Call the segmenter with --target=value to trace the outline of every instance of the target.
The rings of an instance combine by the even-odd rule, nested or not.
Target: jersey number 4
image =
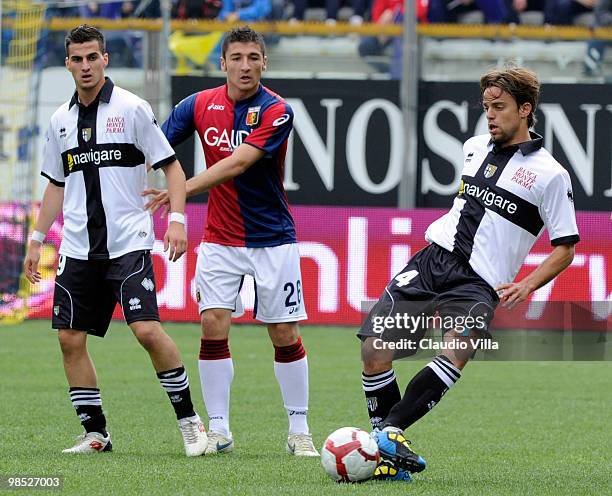
[[[402,287],[408,285],[411,281],[413,279],[419,274],[419,272],[415,270],[412,270],[398,274],[394,279],[398,282],[395,284],[399,287]]]

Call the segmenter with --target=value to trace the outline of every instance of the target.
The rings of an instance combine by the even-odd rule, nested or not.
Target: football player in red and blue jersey
[[[203,396],[209,417],[209,446],[206,453],[222,453],[232,451],[234,443],[229,424],[229,397],[234,371],[228,343],[232,312],[241,312],[240,289],[245,275],[251,275],[255,282],[255,318],[266,324],[275,350],[274,368],[289,420],[288,453],[299,456],[318,456],[307,423],[308,397],[308,365],[297,322],[306,318],[302,294],[300,263],[294,224],[283,185],[284,165],[288,137],[292,129],[293,111],[286,101],[260,83],[261,75],[266,68],[265,44],[261,35],[247,26],[228,31],[222,43],[221,69],[228,75],[226,84],[191,95],[178,104],[161,128],[174,147],[197,131],[203,146],[207,170],[187,181],[187,197],[209,191],[208,210],[203,239],[199,249],[196,273],[196,296],[201,314],[202,332],[199,366]],[[153,212],[167,203],[167,192],[152,189],[143,192],[153,197],[147,205]]]

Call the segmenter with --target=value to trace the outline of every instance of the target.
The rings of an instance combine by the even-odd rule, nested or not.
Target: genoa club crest
[[[256,107],[249,107],[247,112],[246,119],[246,125],[251,127],[257,125],[259,121],[259,115],[261,107],[262,106],[258,106]]]
[[[485,178],[491,178],[495,173],[497,169],[497,167],[496,165],[488,164],[485,169],[484,174]]]

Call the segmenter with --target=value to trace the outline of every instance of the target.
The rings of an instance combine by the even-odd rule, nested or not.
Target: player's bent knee
[[[361,347],[361,355],[365,374],[375,374],[389,370],[392,366],[393,354],[387,350],[383,350],[377,349],[374,345],[375,338],[369,338],[363,340]]]
[[[58,338],[61,350],[64,355],[78,354],[86,352],[86,341],[87,333],[83,331],[79,331],[70,329],[62,329],[58,331]]]
[[[442,353],[442,355],[449,359],[452,364],[461,371],[466,366],[469,360],[470,359],[464,358],[466,359],[458,358],[456,355],[452,354],[448,354],[450,355],[449,357],[446,353]]]
[[[130,324],[133,333],[141,345],[148,350],[155,349],[167,340],[167,336],[163,330],[160,323],[156,321],[138,321]]]

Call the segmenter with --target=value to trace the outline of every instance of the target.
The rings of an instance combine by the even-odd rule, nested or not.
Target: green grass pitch
[[[372,495],[396,494],[507,495],[545,494],[592,495],[612,494],[612,364],[608,362],[471,362],[462,378],[433,411],[408,430],[407,436],[428,462],[428,470],[416,476],[412,484],[370,482],[358,485],[337,485],[327,478],[317,459],[295,459],[284,452],[287,422],[272,367],[273,351],[263,327],[235,326],[230,339],[235,368],[231,416],[237,451],[227,456],[186,459],[170,403],[158,383],[147,356],[124,324],[113,324],[105,340],[90,338],[90,350],[96,365],[115,452],[87,457],[61,455],[81,429],[69,401],[56,336],[47,321],[32,321],[16,326],[0,328],[0,475],[64,476],[63,494],[215,495],[219,494]],[[304,342],[309,356],[311,393],[309,422],[318,447],[332,430],[347,425],[367,428],[368,424],[360,381],[359,345],[351,328],[303,327]],[[167,324],[166,328],[181,349],[190,377],[196,409],[203,414],[196,359],[199,346],[199,326]],[[396,367],[401,389],[424,362],[399,362]]]

